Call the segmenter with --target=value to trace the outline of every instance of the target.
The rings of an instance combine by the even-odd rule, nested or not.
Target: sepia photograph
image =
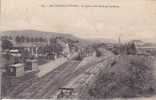
[[[86,0],[87,1],[79,0],[81,1],[70,0],[68,1],[64,0],[60,1],[52,0],[1,0],[0,19],[0,99],[4,100],[21,99],[29,99],[72,100],[156,100],[156,18],[156,0],[126,0],[96,0],[92,1]]]

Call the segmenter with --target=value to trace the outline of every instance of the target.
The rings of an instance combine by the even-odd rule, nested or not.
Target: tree
[[[41,36],[39,39],[39,42],[43,42],[43,38]]]
[[[25,36],[21,36],[20,39],[22,43],[25,42],[26,39]]]
[[[1,45],[3,50],[10,49],[14,46],[13,45],[12,42],[6,39],[2,40],[2,45]]]
[[[49,39],[50,43],[56,43],[56,39],[55,38],[51,38]]]
[[[34,40],[35,42],[39,42],[39,38],[37,36]]]
[[[21,41],[21,40],[20,36],[16,36],[15,42],[16,41],[18,43],[22,42]]]
[[[34,42],[34,38],[33,37],[29,39],[31,40],[29,41]]]
[[[30,38],[28,37],[26,37],[26,42],[30,43],[28,42],[30,42]]]

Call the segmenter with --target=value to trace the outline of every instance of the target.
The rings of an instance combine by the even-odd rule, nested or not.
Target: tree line
[[[15,36],[14,38],[11,36],[3,36],[2,35],[1,40],[13,40],[14,39],[16,43],[21,43],[28,42],[26,43],[33,42],[45,42],[48,40],[46,38],[40,37],[35,37],[21,36]]]
[[[21,43],[28,42],[26,43],[31,42],[46,42],[47,40],[45,38],[41,37],[30,37],[20,36],[16,36],[15,40],[17,43]]]

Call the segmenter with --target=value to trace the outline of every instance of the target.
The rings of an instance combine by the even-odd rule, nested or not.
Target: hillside
[[[31,30],[12,30],[8,31],[3,31],[2,34],[3,35],[15,36],[19,35],[20,37],[20,35],[27,36],[33,36],[37,37],[35,36],[42,37],[46,37],[46,38],[50,37],[54,36],[52,37],[61,36],[68,36],[69,38],[69,35],[67,34],[60,34],[62,33],[59,34],[55,32],[47,32],[43,31]]]
[[[155,95],[156,91],[156,87],[155,82],[156,84],[156,79],[154,74],[155,72],[155,67],[154,69],[155,64],[152,64],[156,61],[151,57],[140,56],[134,55],[120,55],[112,62],[114,63],[109,64],[100,72],[99,73],[96,78],[92,85],[87,88],[86,89],[87,92],[85,93],[83,92],[84,95],[80,98],[84,99],[92,97],[97,99],[104,98],[128,98],[143,97],[147,97]]]
[[[41,37],[49,39],[50,38],[61,37],[67,39],[76,40],[74,41],[79,41],[78,44],[80,46],[85,46],[90,45],[96,42],[97,41],[92,40],[82,39],[68,33],[63,33],[49,32],[42,31],[32,30],[11,30],[9,31],[5,31],[1,32],[0,36],[5,36],[3,35],[8,36],[13,36],[11,37],[15,36],[19,36],[32,37]]]

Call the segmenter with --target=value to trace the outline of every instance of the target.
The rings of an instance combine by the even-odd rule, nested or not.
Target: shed
[[[10,75],[18,77],[24,76],[24,64],[20,63],[16,64],[14,64],[10,65],[9,70]]]
[[[25,71],[35,71],[35,72],[39,71],[39,66],[38,68],[37,60],[33,59],[28,59],[26,62],[26,64],[24,68]]]

